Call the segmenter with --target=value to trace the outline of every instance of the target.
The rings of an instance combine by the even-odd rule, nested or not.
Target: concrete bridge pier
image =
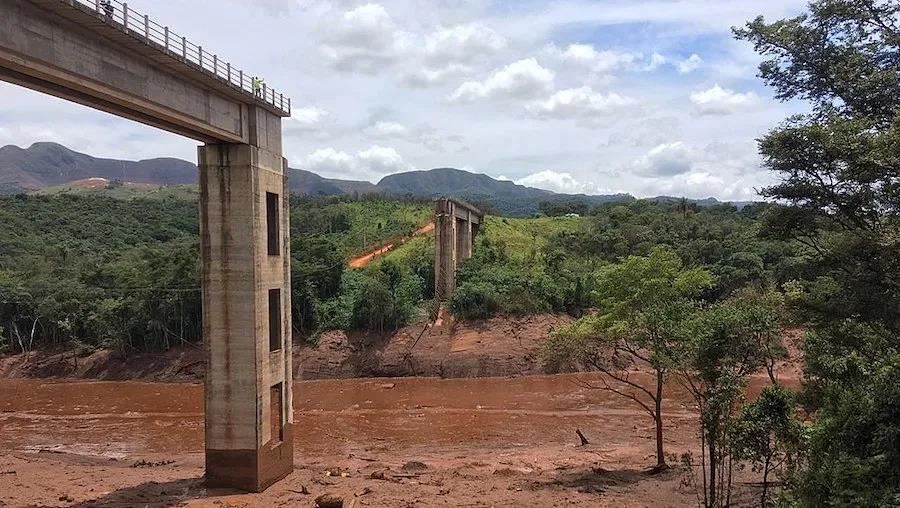
[[[459,263],[463,260],[472,256],[474,240],[483,218],[483,213],[473,206],[460,200],[451,198],[440,198],[435,201],[435,297],[438,302],[449,297],[455,289],[455,273]]]
[[[293,471],[293,425],[291,379],[290,246],[286,162],[281,155],[280,118],[258,109],[254,117],[261,120],[262,129],[253,126],[252,144],[212,143],[199,147],[203,328],[208,363],[205,384],[206,479],[209,485],[235,487],[250,491],[261,491]]]

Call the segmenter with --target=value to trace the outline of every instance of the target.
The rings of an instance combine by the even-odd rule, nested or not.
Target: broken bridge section
[[[435,255],[434,259],[435,281],[435,302],[445,301],[451,295],[455,288],[455,276],[457,267],[461,261],[472,256],[473,251],[474,239],[478,232],[484,215],[479,209],[459,199],[443,197],[435,200]]]
[[[282,155],[282,118],[290,115],[290,99],[216,55],[118,0],[1,0],[0,5],[0,79],[192,138],[205,144],[199,147],[201,266],[203,333],[206,353],[205,412],[206,477],[209,484],[259,492],[293,470],[293,444],[289,232],[286,162]]]

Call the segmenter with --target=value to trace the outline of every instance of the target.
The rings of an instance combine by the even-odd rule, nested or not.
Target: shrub
[[[458,285],[451,298],[451,309],[454,314],[465,319],[473,319],[486,318],[495,314],[500,308],[500,299],[495,289],[492,285],[485,283],[480,283],[469,282]]]

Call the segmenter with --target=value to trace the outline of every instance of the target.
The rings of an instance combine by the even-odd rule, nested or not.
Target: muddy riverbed
[[[652,420],[632,404],[605,392],[584,388],[580,382],[591,375],[570,375],[441,380],[433,378],[359,379],[306,381],[294,383],[296,472],[264,493],[255,495],[223,490],[207,490],[203,485],[203,442],[202,385],[192,384],[18,380],[0,380],[0,506],[313,506],[315,497],[328,491],[345,497],[346,506],[398,507],[417,506],[694,506],[695,492],[683,484],[685,470],[678,468],[657,475],[644,470],[655,462]],[[696,449],[697,417],[687,395],[673,384],[665,401],[667,450],[674,454]],[[592,443],[579,447],[575,429],[581,429]],[[749,496],[749,488],[740,483],[738,490]],[[761,377],[754,379],[754,389],[766,381]]]

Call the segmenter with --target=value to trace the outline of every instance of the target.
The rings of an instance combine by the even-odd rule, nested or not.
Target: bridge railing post
[[[215,53],[213,56],[213,72],[214,76],[218,76],[218,61],[217,56]]]
[[[169,48],[169,27],[165,25],[164,30],[164,46],[167,52],[168,52]]]
[[[199,54],[198,58],[198,62],[201,69],[203,68],[203,50],[202,46],[198,46],[198,54]]]
[[[123,6],[123,24],[126,32],[127,34],[128,28],[128,23],[129,13],[128,6],[127,2],[126,2],[122,4]]]
[[[149,16],[145,14],[144,17],[144,38],[149,42],[150,35],[150,31]]]
[[[101,10],[100,5],[100,0],[95,0],[95,9],[97,13],[100,13]]]

